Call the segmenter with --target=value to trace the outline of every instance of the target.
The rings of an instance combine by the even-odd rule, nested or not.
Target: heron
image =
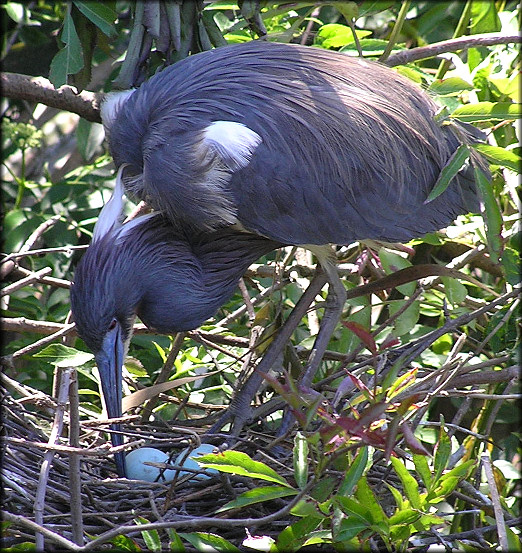
[[[161,71],[135,90],[108,93],[101,107],[102,119],[118,174],[114,195],[101,211],[92,242],[77,267],[71,292],[71,307],[79,334],[96,356],[108,417],[121,417],[122,367],[136,316],[156,331],[167,334],[194,329],[210,318],[231,295],[248,266],[262,255],[285,245],[301,245],[313,251],[322,270],[303,295],[303,306],[328,282],[326,307],[310,359],[304,370],[305,380],[311,381],[343,309],[346,291],[337,274],[331,244],[342,245],[365,239],[400,243],[447,226],[460,214],[479,211],[480,201],[471,164],[464,165],[440,196],[426,202],[440,174],[460,145],[478,140],[468,126],[436,120],[438,107],[418,85],[379,63],[313,47],[254,41],[239,45],[232,45],[193,55]],[[146,201],[155,211],[120,225],[124,189],[130,197]],[[119,475],[125,475],[122,456],[116,458]],[[251,376],[251,390],[262,378],[259,373]],[[121,434],[113,433],[113,444],[122,444]],[[293,331],[290,324],[280,343]],[[235,415],[249,407],[242,402]],[[295,308],[297,322],[303,311]]]

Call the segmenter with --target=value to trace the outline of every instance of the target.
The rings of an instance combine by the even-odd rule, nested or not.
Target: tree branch
[[[468,49],[474,47],[481,47],[502,44],[519,43],[521,40],[518,35],[507,35],[503,33],[489,33],[460,37],[439,42],[425,46],[402,51],[390,56],[384,63],[391,67],[437,56],[444,53],[453,52]]]
[[[72,112],[91,122],[101,122],[99,103],[104,94],[85,91],[78,93],[73,87],[65,85],[56,90],[50,81],[42,77],[33,77],[15,73],[3,72],[1,76],[1,84],[3,96],[10,98],[42,103],[47,106]]]

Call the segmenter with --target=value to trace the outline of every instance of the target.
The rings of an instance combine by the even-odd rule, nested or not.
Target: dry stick
[[[45,276],[40,279],[41,283],[61,288],[69,289],[72,286],[70,281],[54,277],[45,277]],[[18,273],[24,276],[29,276],[33,272],[20,266],[16,266],[13,273],[17,274]]]
[[[384,63],[391,67],[433,57],[442,54],[472,48],[497,45],[502,44],[519,43],[521,38],[517,35],[507,35],[504,33],[488,33],[486,34],[479,34],[451,39],[439,42],[429,45],[399,52],[390,56]]]
[[[26,286],[35,282],[41,282],[41,278],[47,275],[53,271],[50,267],[44,267],[38,271],[30,274],[30,275],[2,289],[0,293],[0,297],[4,296],[9,295]]]
[[[3,519],[11,522],[19,526],[24,527],[35,532],[36,534],[40,534],[46,537],[50,540],[64,548],[64,550],[81,551],[82,548],[62,536],[27,518],[22,516],[13,514],[3,510],[1,513]]]
[[[57,400],[57,406],[54,420],[48,442],[51,445],[55,444],[62,432],[64,412],[66,408],[72,369],[66,368],[60,370],[61,376],[61,382]],[[53,451],[47,451],[44,455],[40,471],[40,475],[36,495],[36,500],[34,506],[35,521],[39,526],[43,526],[43,516],[46,490],[50,471],[53,458],[55,454]],[[36,535],[36,550],[44,551],[44,534],[39,531]]]
[[[1,84],[3,95],[9,98],[20,99],[35,103],[39,102],[51,107],[76,113],[88,121],[102,123],[98,104],[103,95],[85,91],[78,93],[73,87],[66,85],[56,89],[50,81],[42,77],[31,77],[15,73],[3,72],[1,76]]]
[[[23,355],[30,353],[51,342],[67,334],[72,331],[76,324],[72,323],[71,324],[63,325],[62,329],[46,337],[41,339],[36,342],[25,347],[15,352],[9,356],[5,356],[6,359],[15,359]]]
[[[71,516],[72,538],[74,542],[80,545],[84,544],[83,531],[83,516],[81,486],[81,477],[80,466],[81,456],[72,452],[69,456],[69,481],[71,489],[70,503],[71,507]],[[71,368],[71,381],[69,389],[69,413],[70,417],[69,426],[69,446],[76,448],[80,448],[80,428],[79,405],[78,382],[77,373],[76,369]]]
[[[312,478],[305,488],[286,505],[282,508],[274,513],[260,518],[224,519],[209,517],[179,516],[177,520],[166,522],[152,523],[134,526],[121,526],[106,532],[82,548],[76,551],[88,551],[95,550],[102,544],[114,537],[123,534],[130,536],[145,531],[173,528],[193,529],[197,530],[208,527],[222,528],[243,527],[250,528],[268,524],[279,519],[287,514],[310,490],[315,484],[315,478]]]
[[[494,476],[490,457],[488,453],[484,453],[481,457],[489,488],[497,527],[501,551],[507,552],[509,549],[505,521],[503,514],[499,495]]]

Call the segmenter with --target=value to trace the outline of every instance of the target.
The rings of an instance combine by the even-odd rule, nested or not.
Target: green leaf
[[[474,86],[463,79],[459,77],[450,77],[452,78],[441,79],[443,80],[437,79],[429,86],[428,90],[438,95],[451,95],[458,94],[464,90],[473,90]]]
[[[370,524],[356,517],[350,516],[340,521],[339,528],[334,537],[334,543],[342,544],[344,546],[348,541],[352,539],[356,536],[362,531],[368,528]]]
[[[114,22],[118,16],[116,12],[105,2],[93,1],[80,1],[74,0],[74,4],[82,14],[86,17],[108,37],[115,37],[117,34],[114,26]]]
[[[219,509],[217,512],[220,512],[236,508],[240,508],[250,505],[288,496],[297,495],[298,491],[284,486],[266,486],[264,487],[258,487],[247,491],[241,494],[233,500],[229,502]]]
[[[302,489],[306,486],[308,479],[308,452],[309,450],[308,443],[305,436],[301,432],[297,432],[294,442],[293,455],[294,477],[299,488]]]
[[[425,487],[429,490],[431,485],[432,477],[432,473],[429,467],[427,459],[425,455],[417,454],[414,453],[412,456],[416,471],[420,476],[423,483]]]
[[[162,546],[160,536],[158,530],[147,530],[141,532],[143,538],[147,547],[150,551],[157,552],[162,552]],[[134,519],[135,523],[139,525],[145,524],[149,524],[150,521],[142,517],[138,517]]]
[[[68,12],[65,18],[64,23],[64,27],[61,35],[61,39],[65,46],[56,54],[51,63],[49,74],[49,79],[53,84],[57,88],[67,83],[67,79],[68,75],[73,75],[80,71],[84,65],[83,50],[71,16]]]
[[[418,322],[420,314],[420,301],[414,301],[407,307],[405,311],[398,316],[393,323],[395,335],[402,336],[410,332]],[[397,311],[403,307],[406,300],[394,300],[389,302],[389,309],[390,315],[394,315]]]
[[[204,532],[194,532],[192,533],[179,533],[179,536],[186,540],[198,551],[211,551],[213,549],[221,553],[240,553],[241,550],[227,540],[218,535]]]
[[[480,168],[475,167],[475,180],[483,201],[486,222],[487,238],[488,246],[492,260],[496,263],[499,261],[503,245],[501,236],[501,232],[503,224],[502,214],[497,201],[491,182]]]
[[[403,509],[391,516],[389,520],[390,526],[394,526],[396,525],[400,526],[414,523],[423,515],[416,510],[410,509]]]
[[[454,153],[453,153],[448,162],[443,168],[433,188],[424,203],[428,203],[432,201],[445,191],[454,177],[463,167],[471,154],[467,145],[461,144]]]
[[[446,297],[449,302],[453,305],[457,305],[461,303],[466,299],[467,295],[467,288],[460,282],[457,279],[449,277],[441,277],[441,280],[444,286]]]
[[[302,545],[308,538],[311,532],[316,529],[321,522],[322,518],[309,517],[305,517],[291,525],[286,527],[279,535],[276,542],[277,551],[291,552],[300,549]]]
[[[486,101],[473,104],[467,104],[456,109],[450,116],[464,122],[497,121],[516,119],[521,117],[521,113],[520,104],[501,102],[493,102]]]
[[[78,122],[76,130],[77,143],[78,149],[85,162],[90,161],[94,156],[98,147],[101,145],[104,139],[105,135],[102,124],[97,123],[93,123],[81,118]]]
[[[379,248],[378,255],[386,274],[390,274],[412,265],[410,261],[404,257],[394,252],[389,251],[385,248]],[[416,286],[416,282],[399,285],[396,289],[406,296],[410,296],[414,293]]]
[[[110,540],[110,542],[115,548],[118,551],[137,553],[142,553],[142,550],[134,540],[127,536],[123,535],[119,535]]]
[[[3,6],[7,14],[11,19],[17,23],[21,23],[23,21],[24,13],[24,7],[22,3],[16,2],[6,2]]]
[[[487,144],[476,144],[472,146],[487,159],[491,163],[505,167],[517,173],[520,173],[522,158],[514,152],[500,147]]]
[[[497,9],[494,2],[480,2],[472,1],[471,6],[470,23],[471,21],[470,29],[472,34],[489,33],[501,31],[501,22],[497,12]]]
[[[372,524],[373,520],[371,515],[369,506],[363,505],[357,500],[350,497],[348,497],[337,495],[335,497],[335,501],[339,506],[344,513],[349,516],[355,517],[365,522],[365,524],[369,526]]]
[[[364,476],[359,479],[355,495],[358,501],[363,505],[368,508],[372,520],[372,524],[381,524],[388,525],[388,520],[380,504],[377,500],[367,481],[366,477]]]
[[[322,26],[317,33],[314,41],[314,45],[329,49],[332,48],[338,48],[354,42],[354,36],[350,27],[341,24],[331,23]],[[371,31],[358,31],[357,34],[358,38],[362,38],[371,34]]]
[[[198,463],[205,468],[213,468],[219,471],[229,473],[256,478],[277,483],[287,487],[291,487],[284,477],[280,475],[264,463],[252,460],[248,455],[242,452],[234,451],[229,450],[219,454],[211,454],[202,456],[198,459]]]
[[[80,366],[95,358],[92,353],[82,351],[60,344],[51,344],[33,356],[33,357],[48,359],[50,363],[51,363],[58,367],[75,367]]]
[[[391,457],[390,460],[396,473],[399,477],[403,485],[405,494],[413,508],[420,510],[423,508],[422,501],[420,496],[418,483],[414,477],[408,471],[401,460],[395,457]]]
[[[174,528],[166,528],[169,538],[170,544],[170,550],[174,552],[180,553],[184,553],[186,550],[180,537]]]
[[[438,481],[446,467],[451,453],[451,441],[444,428],[443,420],[442,419],[437,443],[435,447],[434,466],[434,482]]]
[[[344,496],[350,496],[352,493],[355,486],[363,474],[368,460],[368,447],[362,447],[354,459],[346,473],[343,481],[338,490],[338,494]]]

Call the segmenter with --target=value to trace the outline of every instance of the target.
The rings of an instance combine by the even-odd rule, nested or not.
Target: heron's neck
[[[157,247],[150,264],[145,264],[142,277],[144,294],[138,308],[138,314],[146,325],[161,332],[168,333],[195,329],[208,319],[231,297],[241,277],[252,262],[281,245],[264,238],[235,231],[223,230],[217,232],[201,234],[195,239],[191,239],[191,243],[181,240],[162,241]]]

